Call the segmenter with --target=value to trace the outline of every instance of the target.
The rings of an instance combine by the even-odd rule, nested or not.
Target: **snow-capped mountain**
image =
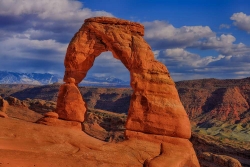
[[[52,84],[57,82],[62,83],[63,83],[63,77],[62,77],[58,75],[47,73],[41,74],[43,73],[20,73],[16,72],[0,71],[0,84],[24,84],[41,85]],[[124,81],[120,79],[113,77],[101,77],[91,76],[87,76],[80,84],[80,85],[85,86],[103,86],[107,87],[112,86],[128,86],[131,84],[127,81]]]
[[[129,86],[129,81],[124,81],[120,79],[113,77],[101,77],[91,76],[87,76],[80,84],[80,85],[89,86]]]
[[[22,73],[14,72],[0,71],[0,84],[33,84],[37,85],[52,84],[56,82],[61,82],[63,78],[57,75],[46,73],[43,74],[39,73]]]

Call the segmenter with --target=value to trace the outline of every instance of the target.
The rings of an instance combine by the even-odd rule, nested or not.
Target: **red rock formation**
[[[83,130],[82,129],[81,123],[84,121],[86,112],[86,108],[85,103],[82,98],[81,94],[78,88],[75,84],[75,79],[73,78],[67,78],[66,83],[60,86],[58,97],[57,104],[55,111],[56,112],[49,112],[45,114],[43,118],[39,119],[36,123],[52,126],[56,126],[70,128],[79,130]]]
[[[83,122],[86,110],[85,105],[82,99],[79,91],[75,84],[78,85],[85,77],[88,71],[93,65],[95,58],[105,51],[111,51],[114,57],[120,60],[129,71],[131,78],[131,86],[134,91],[132,95],[126,125],[126,130],[125,135],[131,141],[135,138],[143,140],[147,140],[159,143],[163,142],[166,147],[162,148],[162,154],[152,160],[148,160],[146,165],[151,166],[155,166],[155,164],[174,167],[183,166],[198,167],[199,164],[191,143],[187,140],[191,135],[191,131],[189,119],[179,98],[178,93],[165,65],[155,60],[154,55],[150,47],[143,38],[144,32],[144,27],[140,24],[114,18],[101,17],[86,19],[84,24],[72,39],[68,47],[64,63],[66,68],[64,79],[66,83],[61,86],[59,92],[56,111],[61,119],[51,118],[51,113],[38,122],[46,124],[52,122],[52,125],[58,125],[58,120],[62,119],[77,122]],[[168,155],[173,152],[170,156]]]
[[[5,100],[0,96],[0,111],[5,112],[6,112],[6,110],[9,105],[7,101]]]
[[[145,167],[185,167],[183,166],[190,167],[194,167],[198,165],[199,163],[197,159],[191,143],[187,140],[188,141],[182,140],[183,141],[174,139],[173,141],[168,143],[168,144],[165,143],[161,144],[161,148],[160,155],[153,158],[153,159],[145,161]],[[186,150],[185,152],[182,150]],[[239,166],[234,166],[237,167]]]
[[[170,76],[166,66],[154,59],[154,55],[150,47],[143,38],[144,30],[143,25],[136,23],[114,18],[98,17],[87,19],[83,25],[73,38],[68,47],[65,59],[65,65],[66,69],[64,79],[65,80],[70,77],[75,78],[77,84],[83,80],[89,70],[93,65],[95,58],[105,51],[111,51],[114,57],[120,60],[129,71],[131,78],[131,86],[134,92],[131,99],[128,117],[126,125],[126,129],[131,131],[184,138],[189,139],[191,134],[189,119],[181,103],[174,83]]]
[[[5,99],[8,101],[9,105],[18,106],[22,106],[23,105],[21,101],[18,99],[14,97],[10,96]]]
[[[231,123],[235,123],[240,122],[245,123],[249,120],[247,114],[250,107],[250,86],[249,84],[250,78],[246,78],[244,79],[227,80],[207,79],[198,80],[184,81],[178,82],[176,83],[181,100],[188,114],[190,119],[196,124],[202,124],[213,120],[218,122],[218,121]]]
[[[84,120],[85,115],[86,111],[85,103],[83,100],[79,90],[76,86],[75,83],[75,79],[73,78],[68,78],[66,81],[66,83],[60,86],[57,103],[57,106],[55,112],[58,113],[60,119],[62,119],[70,121],[83,122]]]
[[[8,118],[8,115],[4,112],[0,111],[0,117],[3,118]]]
[[[63,167],[68,166],[77,167],[81,166],[92,167],[102,166],[103,167],[142,167],[146,159],[150,160],[159,155],[161,149],[160,144],[147,141],[129,140],[118,143],[109,143],[98,140],[88,135],[81,131],[75,131],[70,129],[51,126],[45,126],[15,119],[0,119],[0,152],[1,166],[14,167],[19,166],[28,167],[33,166],[50,167]],[[186,155],[180,155],[178,151],[181,146],[176,146],[170,143],[164,143],[163,148],[164,155],[168,152],[174,161],[178,161],[183,162]],[[197,167],[194,165],[185,165],[188,167]],[[188,147],[185,146],[182,148],[186,149]],[[175,157],[175,152],[177,153]]]
[[[233,88],[228,88],[224,91],[222,95],[223,95],[221,99],[220,104],[214,107],[214,109],[210,111],[211,115],[220,118],[220,120],[225,121],[229,118],[233,119],[234,121],[239,120],[240,120],[239,114],[240,114],[249,109],[249,106],[246,100],[242,95],[239,88],[237,87],[231,87]]]
[[[202,167],[216,167],[220,166],[227,167],[242,167],[241,163],[236,159],[233,158],[225,155],[219,155],[207,152],[204,152],[204,153],[200,155],[200,159],[202,159],[201,164]]]
[[[59,118],[59,115],[57,113],[53,112],[48,112],[43,116],[57,119]]]
[[[46,116],[42,118],[37,121],[36,123],[50,126],[62,127],[78,130],[80,130],[81,132],[82,128],[81,123],[76,121],[72,121],[62,120],[55,117],[55,115],[47,114],[44,115]]]

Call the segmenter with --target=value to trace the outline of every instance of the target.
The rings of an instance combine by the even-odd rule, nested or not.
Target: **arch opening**
[[[90,86],[111,87],[130,87],[130,75],[128,69],[124,66],[120,60],[114,58],[111,51],[105,51],[95,58],[93,65],[86,74],[86,76],[79,85]]]

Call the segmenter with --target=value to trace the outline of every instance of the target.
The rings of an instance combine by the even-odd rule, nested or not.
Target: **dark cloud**
[[[10,1],[4,0],[0,2],[0,51],[1,49],[0,58],[1,59],[0,66],[0,70],[27,72],[50,72],[62,74],[64,72],[63,61],[67,46],[74,34],[80,27],[86,18],[97,16],[112,16],[112,14],[101,11],[93,11],[87,8],[83,8],[83,4],[79,1],[65,0],[46,0],[36,1],[32,0],[18,1]]]
[[[0,61],[0,70],[3,71],[23,72],[38,72],[45,73],[47,72],[52,73],[59,74],[62,76],[64,71],[63,60],[61,61],[57,61],[57,62],[41,59],[40,60],[36,59],[18,58],[17,57],[13,59],[12,57],[6,56],[2,56],[4,59],[4,61]]]

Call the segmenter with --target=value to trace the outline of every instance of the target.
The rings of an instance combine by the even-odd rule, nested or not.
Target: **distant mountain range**
[[[122,86],[129,86],[130,84],[130,82],[128,81],[124,81],[120,79],[113,77],[98,77],[92,76],[88,76],[79,84],[82,86],[102,86],[106,87],[113,86],[117,87]]]
[[[39,73],[22,73],[14,72],[0,71],[0,84],[26,84],[39,85],[52,84],[56,82],[61,82],[62,80],[62,78],[60,76],[52,74],[46,73],[43,74]]]
[[[0,84],[23,84],[40,85],[44,85],[56,83],[62,83],[63,81],[63,77],[58,75],[47,73],[41,74],[43,73],[20,73],[16,72],[0,71]],[[102,77],[88,76],[79,84],[82,86],[102,86],[106,87],[113,86],[117,87],[122,86],[129,86],[129,81],[124,81],[120,79],[113,77]]]

